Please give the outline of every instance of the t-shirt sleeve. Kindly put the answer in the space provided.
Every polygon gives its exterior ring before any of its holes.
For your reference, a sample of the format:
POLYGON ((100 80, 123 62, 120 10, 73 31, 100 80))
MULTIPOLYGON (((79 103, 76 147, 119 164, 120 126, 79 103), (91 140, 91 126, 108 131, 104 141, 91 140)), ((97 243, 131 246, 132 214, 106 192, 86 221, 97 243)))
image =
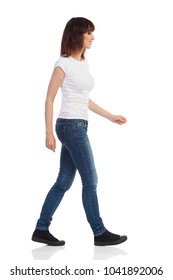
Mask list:
POLYGON ((66 65, 65 61, 61 56, 56 62, 54 66, 54 68, 59 67, 57 66, 61 67, 61 68, 66 75, 66 65))

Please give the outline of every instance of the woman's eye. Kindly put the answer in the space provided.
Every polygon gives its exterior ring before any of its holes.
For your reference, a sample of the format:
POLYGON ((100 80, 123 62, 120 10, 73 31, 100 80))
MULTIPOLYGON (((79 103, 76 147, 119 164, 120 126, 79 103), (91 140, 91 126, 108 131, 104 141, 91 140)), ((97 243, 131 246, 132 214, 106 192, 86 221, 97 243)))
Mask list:
POLYGON ((87 34, 90 35, 93 33, 90 31, 88 31, 87 34))

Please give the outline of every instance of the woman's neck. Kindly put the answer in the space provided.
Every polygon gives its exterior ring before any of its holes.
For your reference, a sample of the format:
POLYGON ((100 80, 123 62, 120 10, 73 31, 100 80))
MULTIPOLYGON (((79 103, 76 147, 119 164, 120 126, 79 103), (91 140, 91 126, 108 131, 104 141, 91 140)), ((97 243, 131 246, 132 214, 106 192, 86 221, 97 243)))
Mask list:
POLYGON ((81 56, 82 58, 82 51, 80 52, 73 52, 71 53, 71 57, 72 57, 77 60, 80 61, 82 60, 81 56))

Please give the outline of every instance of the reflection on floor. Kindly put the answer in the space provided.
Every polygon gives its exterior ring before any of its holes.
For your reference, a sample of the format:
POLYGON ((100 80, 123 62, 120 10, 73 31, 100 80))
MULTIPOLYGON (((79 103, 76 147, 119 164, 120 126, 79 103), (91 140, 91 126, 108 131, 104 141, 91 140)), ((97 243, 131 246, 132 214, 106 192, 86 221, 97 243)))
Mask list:
MULTIPOLYGON (((127 255, 126 251, 116 247, 96 247, 95 245, 92 259, 95 260, 107 260, 115 256, 125 256, 127 255)), ((54 254, 58 254, 60 251, 65 250, 66 247, 64 246, 58 247, 54 246, 50 246, 44 245, 46 246, 39 247, 35 249, 32 250, 32 256, 34 260, 49 260, 54 254)))

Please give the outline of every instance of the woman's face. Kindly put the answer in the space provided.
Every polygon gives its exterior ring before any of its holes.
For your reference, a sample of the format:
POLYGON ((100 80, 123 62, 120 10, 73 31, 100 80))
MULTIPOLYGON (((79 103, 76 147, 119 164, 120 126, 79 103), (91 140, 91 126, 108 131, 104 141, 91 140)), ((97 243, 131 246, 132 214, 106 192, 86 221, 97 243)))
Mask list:
POLYGON ((90 31, 86 31, 88 32, 84 33, 84 37, 83 46, 84 49, 88 49, 91 48, 92 41, 95 39, 93 33, 90 31))

